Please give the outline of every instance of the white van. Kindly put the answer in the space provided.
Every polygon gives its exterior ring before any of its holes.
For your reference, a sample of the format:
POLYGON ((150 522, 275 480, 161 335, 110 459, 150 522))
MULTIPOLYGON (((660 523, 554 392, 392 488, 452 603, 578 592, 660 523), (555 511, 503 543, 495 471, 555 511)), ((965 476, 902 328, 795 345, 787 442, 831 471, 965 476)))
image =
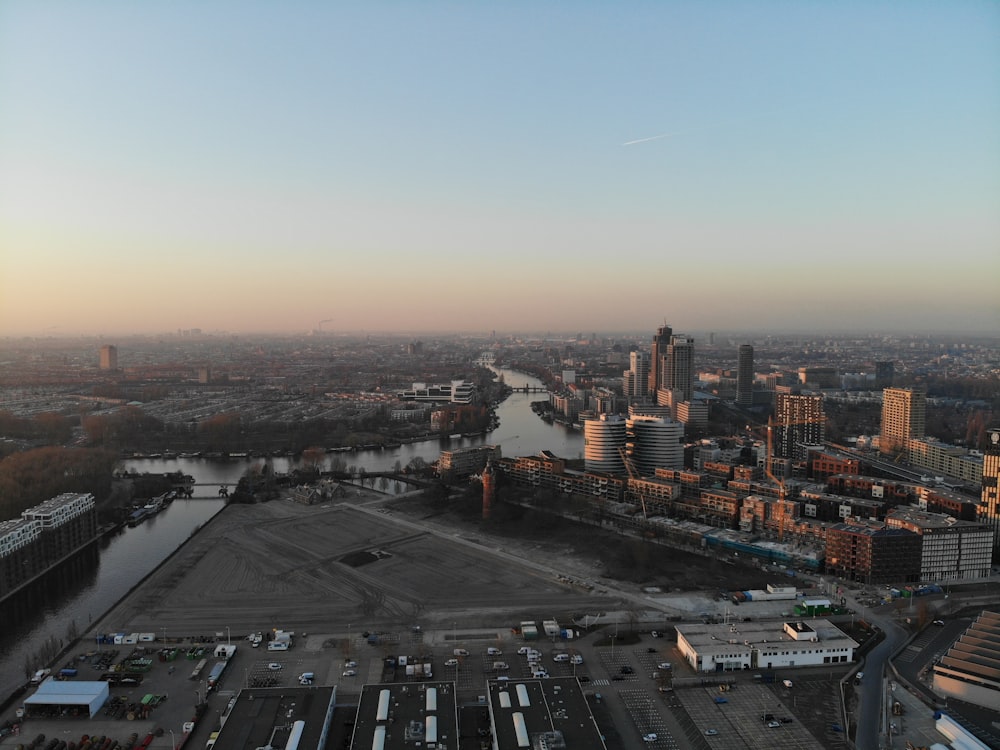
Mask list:
POLYGON ((268 651, 287 651, 289 647, 288 642, 284 641, 269 641, 267 648, 268 651))

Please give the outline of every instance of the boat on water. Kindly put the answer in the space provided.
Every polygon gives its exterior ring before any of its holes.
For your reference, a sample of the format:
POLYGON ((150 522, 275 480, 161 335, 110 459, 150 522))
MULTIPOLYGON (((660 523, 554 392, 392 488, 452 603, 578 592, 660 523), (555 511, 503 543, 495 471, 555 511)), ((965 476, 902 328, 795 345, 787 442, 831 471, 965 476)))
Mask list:
POLYGON ((134 527, 138 525, 148 518, 153 516, 160 512, 168 504, 174 499, 174 492, 169 492, 155 498, 149 502, 142 506, 134 509, 130 514, 127 520, 128 527, 134 527))

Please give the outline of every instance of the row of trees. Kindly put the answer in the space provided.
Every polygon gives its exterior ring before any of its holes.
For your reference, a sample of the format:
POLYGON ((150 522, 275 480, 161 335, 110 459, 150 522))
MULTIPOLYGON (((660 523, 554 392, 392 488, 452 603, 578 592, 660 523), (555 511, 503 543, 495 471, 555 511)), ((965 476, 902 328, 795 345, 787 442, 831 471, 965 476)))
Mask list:
POLYGON ((0 436, 16 439, 34 441, 41 441, 52 444, 62 444, 67 442, 71 439, 74 422, 72 418, 53 413, 45 413, 30 417, 19 417, 8 411, 0 411, 0 436))
POLYGON ((23 511, 57 495, 67 492, 92 493, 98 501, 111 496, 113 472, 118 457, 114 452, 100 449, 65 448, 61 447, 44 447, 9 455, 0 462, 0 520, 18 517, 23 511))

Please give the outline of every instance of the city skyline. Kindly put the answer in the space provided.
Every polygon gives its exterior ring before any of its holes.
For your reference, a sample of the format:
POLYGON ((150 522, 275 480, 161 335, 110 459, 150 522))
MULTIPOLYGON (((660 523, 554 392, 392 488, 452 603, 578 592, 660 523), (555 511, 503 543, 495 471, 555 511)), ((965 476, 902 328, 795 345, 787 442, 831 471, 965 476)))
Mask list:
POLYGON ((0 253, 0 336, 163 334, 196 327, 211 333, 550 331, 651 331, 665 318, 683 331, 992 333, 1000 320, 994 280, 1000 277, 1000 5, 969 0, 946 4, 769 2, 708 6, 693 2, 507 4, 270 4, 225 2, 130 7, 116 2, 4 3, 0 13, 0 253))

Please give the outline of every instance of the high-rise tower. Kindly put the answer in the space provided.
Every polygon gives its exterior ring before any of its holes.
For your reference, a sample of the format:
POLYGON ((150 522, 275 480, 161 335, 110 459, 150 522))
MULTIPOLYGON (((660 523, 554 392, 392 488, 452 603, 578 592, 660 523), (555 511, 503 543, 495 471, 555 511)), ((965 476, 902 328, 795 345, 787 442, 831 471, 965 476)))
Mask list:
POLYGON ((737 388, 736 403, 740 406, 748 407, 752 405, 753 401, 754 361, 754 354, 753 345, 744 344, 739 347, 737 370, 737 388))
POLYGON ((921 391, 908 388, 888 388, 883 391, 883 402, 881 419, 880 452, 887 454, 896 454, 907 451, 910 439, 924 437, 926 421, 926 394, 921 391))
POLYGON ((667 347, 664 360, 660 386, 665 389, 679 392, 680 400, 688 401, 692 399, 694 387, 694 338, 682 335, 672 335, 667 347))
POLYGON ((631 351, 630 356, 630 369, 623 374, 623 394, 630 399, 643 399, 648 397, 649 392, 648 388, 650 373, 650 364, 649 353, 642 351, 631 351))
POLYGON ((653 338, 651 349, 649 374, 648 383, 648 390, 649 394, 655 396, 656 391, 661 387, 661 373, 663 365, 662 360, 665 355, 672 336, 672 328, 667 325, 659 327, 653 338))
POLYGON ((117 347, 113 345, 103 345, 100 350, 100 370, 113 371, 118 369, 118 362, 117 347))
POLYGON ((994 531, 993 544, 993 564, 1000 562, 1000 486, 1000 429, 994 428, 987 431, 989 442, 988 447, 984 454, 981 500, 979 508, 979 521, 989 526, 994 531))
POLYGON ((825 415, 821 396, 780 393, 776 395, 775 417, 773 421, 774 433, 773 439, 774 455, 777 457, 801 460, 806 458, 806 451, 803 446, 821 444, 825 436, 825 415))

